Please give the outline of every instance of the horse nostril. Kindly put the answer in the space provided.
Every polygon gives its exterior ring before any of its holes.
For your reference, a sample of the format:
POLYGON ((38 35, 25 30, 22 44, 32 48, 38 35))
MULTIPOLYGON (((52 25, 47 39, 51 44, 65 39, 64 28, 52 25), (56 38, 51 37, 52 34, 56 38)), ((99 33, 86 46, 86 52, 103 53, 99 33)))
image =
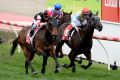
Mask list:
POLYGON ((99 30, 100 31, 102 31, 103 26, 102 25, 98 26, 100 27, 99 30))

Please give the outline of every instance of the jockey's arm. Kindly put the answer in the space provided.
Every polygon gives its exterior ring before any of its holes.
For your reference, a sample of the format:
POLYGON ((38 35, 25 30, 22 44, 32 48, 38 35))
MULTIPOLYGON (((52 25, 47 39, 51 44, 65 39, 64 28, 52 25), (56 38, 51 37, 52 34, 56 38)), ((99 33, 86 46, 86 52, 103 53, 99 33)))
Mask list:
POLYGON ((42 26, 47 24, 47 22, 43 22, 45 23, 41 22, 41 17, 42 16, 38 15, 36 20, 37 26, 38 27, 42 26))
POLYGON ((59 19, 63 16, 63 12, 61 10, 60 13, 57 15, 57 19, 59 19))
POLYGON ((37 28, 38 26, 39 28, 41 21, 41 16, 39 14, 36 19, 37 28))
POLYGON ((46 23, 48 22, 43 22, 45 23, 41 22, 40 25, 41 26, 48 24, 46 23))

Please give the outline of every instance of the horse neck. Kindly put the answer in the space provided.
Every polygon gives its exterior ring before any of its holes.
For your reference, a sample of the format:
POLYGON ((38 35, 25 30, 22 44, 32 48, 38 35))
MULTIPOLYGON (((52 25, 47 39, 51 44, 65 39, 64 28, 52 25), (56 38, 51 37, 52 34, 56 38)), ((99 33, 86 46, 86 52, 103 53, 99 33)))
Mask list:
POLYGON ((87 39, 91 39, 93 35, 94 31, 94 28, 89 26, 85 26, 82 30, 83 34, 85 35, 87 39))
POLYGON ((39 29, 39 31, 35 34, 39 35, 37 37, 38 39, 42 39, 42 41, 48 41, 45 43, 51 43, 52 41, 52 36, 48 29, 47 28, 41 29, 43 30, 39 29))
MULTIPOLYGON (((65 15, 61 17, 58 23, 58 27, 59 26, 67 22, 70 22, 70 20, 66 20, 67 15, 65 15)), ((71 16, 70 15, 70 17, 71 17, 71 16)), ((69 18, 68 17, 68 19, 69 19, 69 18)))
POLYGON ((63 19, 63 17, 59 20, 58 25, 58 27, 64 23, 65 23, 63 19))

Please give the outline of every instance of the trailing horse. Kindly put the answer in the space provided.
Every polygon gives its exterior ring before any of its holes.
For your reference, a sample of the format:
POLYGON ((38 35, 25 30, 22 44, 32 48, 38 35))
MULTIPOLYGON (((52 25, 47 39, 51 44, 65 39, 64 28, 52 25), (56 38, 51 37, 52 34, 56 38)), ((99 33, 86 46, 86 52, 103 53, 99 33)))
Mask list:
POLYGON ((102 24, 100 22, 100 18, 96 15, 99 13, 93 14, 91 11, 90 17, 86 26, 82 28, 84 29, 80 30, 79 29, 79 33, 76 31, 75 30, 72 36, 70 41, 66 41, 62 40, 62 38, 64 30, 66 27, 67 25, 68 27, 69 23, 64 23, 64 24, 60 26, 58 30, 59 30, 59 41, 58 46, 56 50, 59 50, 57 51, 56 52, 57 55, 60 49, 64 43, 65 42, 71 49, 71 50, 68 56, 70 61, 70 64, 68 65, 64 65, 65 68, 69 68, 72 67, 72 72, 75 72, 76 69, 74 61, 75 61, 76 56, 80 54, 84 54, 86 57, 88 61, 88 64, 86 65, 81 65, 82 68, 86 69, 91 66, 92 63, 91 56, 92 40, 93 35, 94 31, 94 29, 98 29, 96 30, 101 31, 102 29, 102 24), (77 37, 79 36, 82 38, 77 37))
POLYGON ((60 66, 57 60, 57 59, 54 49, 55 42, 53 38, 54 35, 57 35, 57 22, 56 18, 50 18, 50 19, 47 24, 47 25, 42 26, 42 28, 38 30, 38 31, 34 37, 33 42, 34 49, 31 49, 30 44, 26 43, 26 36, 30 29, 30 27, 23 28, 20 32, 18 36, 18 38, 17 38, 13 41, 13 45, 11 51, 11 55, 13 55, 15 50, 17 46, 18 43, 21 47, 24 53, 26 59, 25 64, 26 75, 27 73, 28 75, 28 66, 30 67, 33 74, 36 74, 36 72, 31 63, 32 59, 33 60, 35 53, 39 55, 43 55, 43 61, 42 66, 41 73, 45 73, 45 67, 47 63, 47 60, 49 56, 53 57, 53 58, 55 61, 56 66, 55 71, 56 74, 60 68, 60 66))

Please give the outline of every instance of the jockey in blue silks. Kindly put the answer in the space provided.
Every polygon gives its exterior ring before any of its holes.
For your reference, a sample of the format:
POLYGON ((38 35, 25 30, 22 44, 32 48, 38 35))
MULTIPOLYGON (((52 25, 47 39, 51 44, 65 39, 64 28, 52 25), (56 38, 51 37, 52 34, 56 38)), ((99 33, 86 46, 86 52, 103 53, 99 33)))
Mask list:
POLYGON ((63 15, 63 13, 61 9, 62 8, 61 4, 58 3, 53 6, 55 7, 51 7, 47 9, 49 12, 49 16, 52 17, 56 17, 58 21, 63 15))

